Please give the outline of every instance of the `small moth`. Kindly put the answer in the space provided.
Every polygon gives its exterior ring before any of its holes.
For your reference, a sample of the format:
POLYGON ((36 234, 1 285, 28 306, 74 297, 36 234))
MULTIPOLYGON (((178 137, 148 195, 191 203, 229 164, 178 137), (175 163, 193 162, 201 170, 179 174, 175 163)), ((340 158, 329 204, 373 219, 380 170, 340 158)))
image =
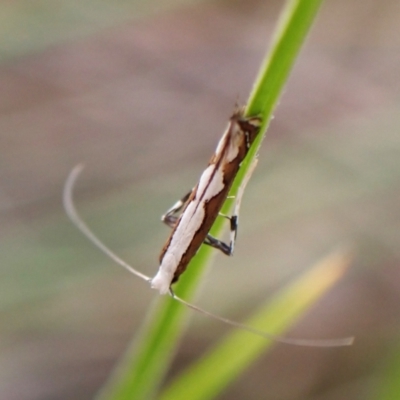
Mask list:
POLYGON ((64 188, 63 201, 66 212, 70 219, 89 240, 113 260, 138 277, 149 282, 152 288, 158 290, 161 295, 169 293, 171 297, 190 308, 220 321, 260 336, 280 342, 295 345, 318 347, 334 347, 352 345, 353 337, 339 339, 315 340, 287 338, 273 335, 211 313, 183 300, 172 291, 171 285, 177 281, 199 249, 203 243, 218 249, 228 256, 233 254, 238 224, 239 209, 245 188, 256 166, 256 161, 251 165, 238 191, 232 216, 221 215, 220 210, 227 197, 233 182, 243 162, 259 132, 261 124, 260 117, 244 117, 244 108, 236 108, 221 139, 207 167, 201 175, 198 183, 192 190, 170 208, 162 217, 162 221, 173 229, 160 254, 160 266, 155 276, 151 278, 132 267, 101 242, 85 223, 76 211, 73 200, 73 189, 76 181, 83 167, 79 165, 72 170, 67 179, 64 188), (230 241, 229 245, 211 236, 209 232, 214 222, 219 215, 226 218, 230 221, 230 241))
MULTIPOLYGON (((198 183, 191 192, 178 202, 162 217, 163 221, 173 228, 172 232, 161 252, 160 259, 160 266, 157 274, 151 281, 151 287, 158 290, 161 294, 165 294, 170 290, 171 284, 177 281, 186 268, 188 264, 203 243, 213 246, 228 255, 233 253, 238 223, 238 206, 236 206, 234 215, 226 218, 230 219, 231 237, 231 242, 229 246, 209 235, 209 231, 218 216, 240 167, 259 131, 261 121, 258 117, 247 118, 243 116, 243 109, 238 108, 231 117, 227 128, 219 142, 215 151, 207 167, 201 175, 198 183), (183 210, 179 218, 175 217, 175 213, 183 210)), ((243 190, 239 190, 236 205, 240 204, 243 190)))

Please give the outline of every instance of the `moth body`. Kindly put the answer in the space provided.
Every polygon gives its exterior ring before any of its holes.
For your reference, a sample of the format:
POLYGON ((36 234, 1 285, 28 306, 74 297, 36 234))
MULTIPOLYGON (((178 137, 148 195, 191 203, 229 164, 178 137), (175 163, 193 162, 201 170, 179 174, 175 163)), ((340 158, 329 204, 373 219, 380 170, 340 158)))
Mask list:
MULTIPOLYGON (((223 251, 228 254, 228 246, 209 236, 209 232, 220 211, 242 162, 245 157, 259 130, 260 122, 259 118, 244 118, 242 109, 238 109, 232 116, 226 130, 218 144, 216 150, 207 167, 202 174, 197 185, 192 191, 182 207, 182 213, 173 226, 173 230, 162 250, 160 257, 160 265, 157 273, 151 281, 151 287, 157 290, 162 294, 168 293, 172 283, 176 282, 200 247, 203 242, 219 248, 224 246, 223 251)), ((168 216, 176 211, 173 207, 167 214, 168 216)))

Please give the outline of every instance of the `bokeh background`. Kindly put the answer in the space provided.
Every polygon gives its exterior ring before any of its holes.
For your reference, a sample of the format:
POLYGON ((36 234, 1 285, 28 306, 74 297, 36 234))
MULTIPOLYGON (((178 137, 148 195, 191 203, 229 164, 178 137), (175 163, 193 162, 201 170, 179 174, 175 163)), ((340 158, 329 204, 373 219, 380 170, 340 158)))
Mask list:
MULTIPOLYGON (((0 275, 0 398, 9 400, 88 399, 95 394, 141 324, 156 294, 100 253, 70 223, 62 210, 61 195, 64 180, 73 165, 83 161, 87 167, 77 186, 76 205, 96 234, 133 265, 151 276, 156 271, 159 250, 169 233, 158 217, 194 184, 212 153, 237 99, 244 101, 250 91, 283 2, 259 0, 204 1, 16 0, 0 3, 0 275)), ((235 258, 217 254, 197 302, 209 310, 239 320, 322 257, 343 243, 352 247, 356 258, 346 276, 289 332, 292 337, 336 337, 356 335, 356 343, 350 348, 324 350, 277 345, 219 398, 224 399, 310 399, 314 400, 379 399, 390 367, 400 356, 400 232, 400 5, 399 1, 327 0, 291 77, 261 150, 259 165, 245 194, 235 258)), ((181 371, 229 328, 194 314, 169 376, 181 371)))

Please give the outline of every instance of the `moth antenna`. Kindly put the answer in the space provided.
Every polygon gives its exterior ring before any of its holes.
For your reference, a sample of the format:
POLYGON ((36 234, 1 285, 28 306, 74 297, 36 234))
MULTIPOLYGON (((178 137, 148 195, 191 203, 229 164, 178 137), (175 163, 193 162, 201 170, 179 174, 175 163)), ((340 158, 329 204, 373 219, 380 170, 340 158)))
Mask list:
MULTIPOLYGON (((150 283, 151 278, 140 272, 135 269, 117 255, 102 242, 91 230, 82 219, 79 215, 74 205, 73 198, 73 191, 76 181, 83 169, 83 164, 78 164, 69 174, 64 186, 63 195, 63 205, 68 216, 74 225, 85 235, 88 240, 115 262, 136 276, 150 283)), ((212 313, 186 301, 175 295, 170 287, 170 296, 177 301, 191 309, 209 317, 222 322, 239 329, 244 330, 256 335, 278 342, 293 345, 315 347, 339 347, 353 345, 354 337, 335 339, 324 339, 316 340, 288 338, 271 334, 231 320, 212 313)))
POLYGON ((74 225, 85 235, 88 240, 115 262, 136 276, 146 281, 150 281, 151 278, 133 268, 110 249, 96 236, 86 224, 79 215, 74 205, 73 196, 73 191, 76 181, 83 169, 83 165, 79 164, 72 169, 65 183, 63 193, 63 205, 68 216, 74 225))
POLYGON ((247 331, 258 336, 278 342, 291 345, 313 347, 323 347, 327 348, 332 347, 339 347, 352 345, 354 341, 354 337, 350 337, 334 339, 304 339, 288 338, 268 333, 220 316, 212 313, 188 302, 175 295, 171 288, 170 293, 171 297, 189 308, 207 316, 239 329, 247 331))

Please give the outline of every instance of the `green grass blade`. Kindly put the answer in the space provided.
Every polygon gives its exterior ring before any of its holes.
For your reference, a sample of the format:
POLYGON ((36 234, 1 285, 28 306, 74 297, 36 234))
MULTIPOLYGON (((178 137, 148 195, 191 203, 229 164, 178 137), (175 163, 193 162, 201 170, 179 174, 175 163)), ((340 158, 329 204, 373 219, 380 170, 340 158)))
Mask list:
POLYGON ((298 55, 300 49, 303 44, 323 0, 291 0, 287 2, 286 7, 282 13, 273 38, 271 48, 264 59, 248 102, 247 115, 261 115, 263 119, 268 120, 278 100, 283 87, 287 81, 288 77, 298 55))
MULTIPOLYGON (((146 322, 130 346, 112 375, 106 383, 99 394, 96 400, 125 400, 132 399, 137 400, 141 399, 146 400, 153 398, 158 391, 161 382, 169 366, 180 338, 183 333, 187 320, 187 308, 167 296, 158 299, 147 316, 146 322)), ((195 259, 191 262, 191 266, 174 290, 177 295, 185 299, 192 298, 195 294, 198 283, 210 258, 210 249, 205 247, 200 250, 195 259)))
POLYGON ((381 378, 378 382, 377 387, 372 391, 374 395, 370 398, 377 400, 396 400, 399 398, 400 388, 400 349, 398 346, 393 349, 392 353, 383 369, 383 373, 381 378))
MULTIPOLYGON (((167 299, 160 299, 141 331, 139 337, 131 346, 113 375, 103 388, 98 398, 100 400, 125 400, 129 399, 140 400, 148 400, 154 396, 167 370, 183 331, 188 310, 181 305, 167 299)), ((280 20, 270 52, 264 61, 248 104, 247 115, 259 114, 263 119, 263 131, 267 126, 280 94, 315 15, 322 0, 292 0, 287 3, 280 20)), ((202 248, 191 263, 175 289, 177 295, 190 302, 194 298, 198 284, 211 258, 210 249, 202 248)), ((256 156, 263 135, 260 134, 243 164, 235 181, 231 193, 235 194, 247 171, 252 159, 256 156)), ((210 232, 216 236, 220 235, 225 224, 223 220, 218 219, 210 232)), ((224 205, 223 212, 228 213, 231 203, 224 205)))
MULTIPOLYGON (((236 330, 229 334, 223 341, 208 352, 195 364, 179 376, 160 396, 158 400, 204 400, 213 399, 266 350, 273 345, 271 341, 244 331, 236 330)), ((270 332, 278 336, 288 328, 340 278, 350 262, 350 258, 347 253, 336 253, 321 261, 297 280, 286 288, 271 301, 264 306, 249 319, 246 324, 261 330, 270 332)))
MULTIPOLYGON (((288 0, 282 13, 275 32, 270 49, 263 61, 248 102, 245 114, 249 116, 259 115, 263 121, 261 131, 266 132, 270 121, 282 91, 286 83, 297 58, 302 45, 306 38, 323 0, 288 0)), ((260 135, 256 139, 246 158, 243 163, 232 188, 231 194, 234 195, 237 191, 247 172, 252 161, 256 157, 264 135, 260 135)))

